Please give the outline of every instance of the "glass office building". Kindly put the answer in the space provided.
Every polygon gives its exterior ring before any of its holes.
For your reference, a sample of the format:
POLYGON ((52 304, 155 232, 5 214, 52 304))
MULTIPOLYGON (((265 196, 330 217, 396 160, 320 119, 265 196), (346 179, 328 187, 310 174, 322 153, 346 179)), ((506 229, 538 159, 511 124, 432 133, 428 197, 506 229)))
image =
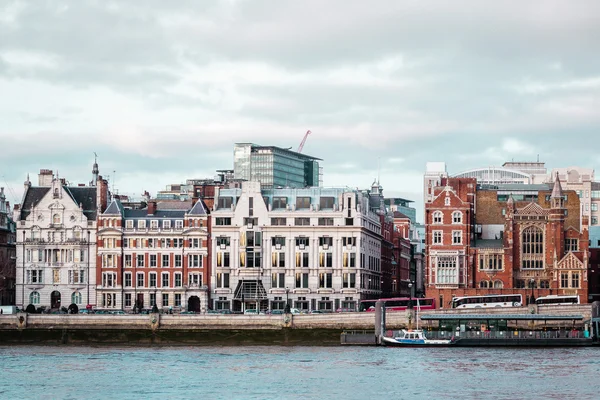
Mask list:
POLYGON ((234 149, 234 178, 251 181, 259 181, 263 188, 291 187, 295 188, 321 186, 321 168, 319 164, 320 159, 286 149, 273 146, 261 146, 249 143, 236 143, 234 149))

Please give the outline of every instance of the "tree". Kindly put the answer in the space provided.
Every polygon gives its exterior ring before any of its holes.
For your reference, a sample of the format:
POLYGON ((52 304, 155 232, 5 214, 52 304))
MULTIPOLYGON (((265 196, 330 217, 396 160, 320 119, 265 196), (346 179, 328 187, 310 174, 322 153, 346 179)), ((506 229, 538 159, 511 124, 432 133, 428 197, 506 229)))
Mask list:
POLYGON ((33 304, 29 304, 26 308, 25 310, 27 313, 31 313, 32 314, 36 313, 36 309, 34 305, 33 304))

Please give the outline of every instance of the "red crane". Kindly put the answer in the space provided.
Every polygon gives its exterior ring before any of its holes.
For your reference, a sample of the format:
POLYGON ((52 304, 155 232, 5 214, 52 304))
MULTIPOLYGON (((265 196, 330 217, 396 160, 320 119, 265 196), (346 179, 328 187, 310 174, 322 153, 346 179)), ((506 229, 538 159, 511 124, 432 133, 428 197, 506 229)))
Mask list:
POLYGON ((311 132, 309 129, 305 134, 301 143, 298 148, 297 152, 300 153, 301 153, 302 150, 309 134, 311 134, 311 132))

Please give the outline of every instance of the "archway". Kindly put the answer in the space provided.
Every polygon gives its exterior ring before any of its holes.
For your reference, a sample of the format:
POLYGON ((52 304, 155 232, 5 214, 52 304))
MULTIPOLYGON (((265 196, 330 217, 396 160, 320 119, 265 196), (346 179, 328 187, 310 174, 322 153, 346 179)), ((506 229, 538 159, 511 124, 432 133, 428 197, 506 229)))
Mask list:
POLYGON ((200 300, 198 296, 191 296, 188 300, 188 311, 196 312, 200 312, 200 300))
POLYGON ((51 294, 51 307, 52 309, 56 309, 61 307, 61 296, 60 292, 56 291, 53 291, 51 294))

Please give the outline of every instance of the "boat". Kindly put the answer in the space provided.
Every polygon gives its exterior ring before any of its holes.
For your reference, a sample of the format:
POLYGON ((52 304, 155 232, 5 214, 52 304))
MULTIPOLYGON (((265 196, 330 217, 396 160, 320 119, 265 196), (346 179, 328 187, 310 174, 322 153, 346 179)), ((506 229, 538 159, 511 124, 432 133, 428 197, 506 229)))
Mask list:
POLYGON ((388 346, 446 346, 451 345, 454 343, 453 339, 428 339, 422 329, 409 330, 403 329, 392 335, 392 337, 385 336, 381 337, 381 344, 388 346))

